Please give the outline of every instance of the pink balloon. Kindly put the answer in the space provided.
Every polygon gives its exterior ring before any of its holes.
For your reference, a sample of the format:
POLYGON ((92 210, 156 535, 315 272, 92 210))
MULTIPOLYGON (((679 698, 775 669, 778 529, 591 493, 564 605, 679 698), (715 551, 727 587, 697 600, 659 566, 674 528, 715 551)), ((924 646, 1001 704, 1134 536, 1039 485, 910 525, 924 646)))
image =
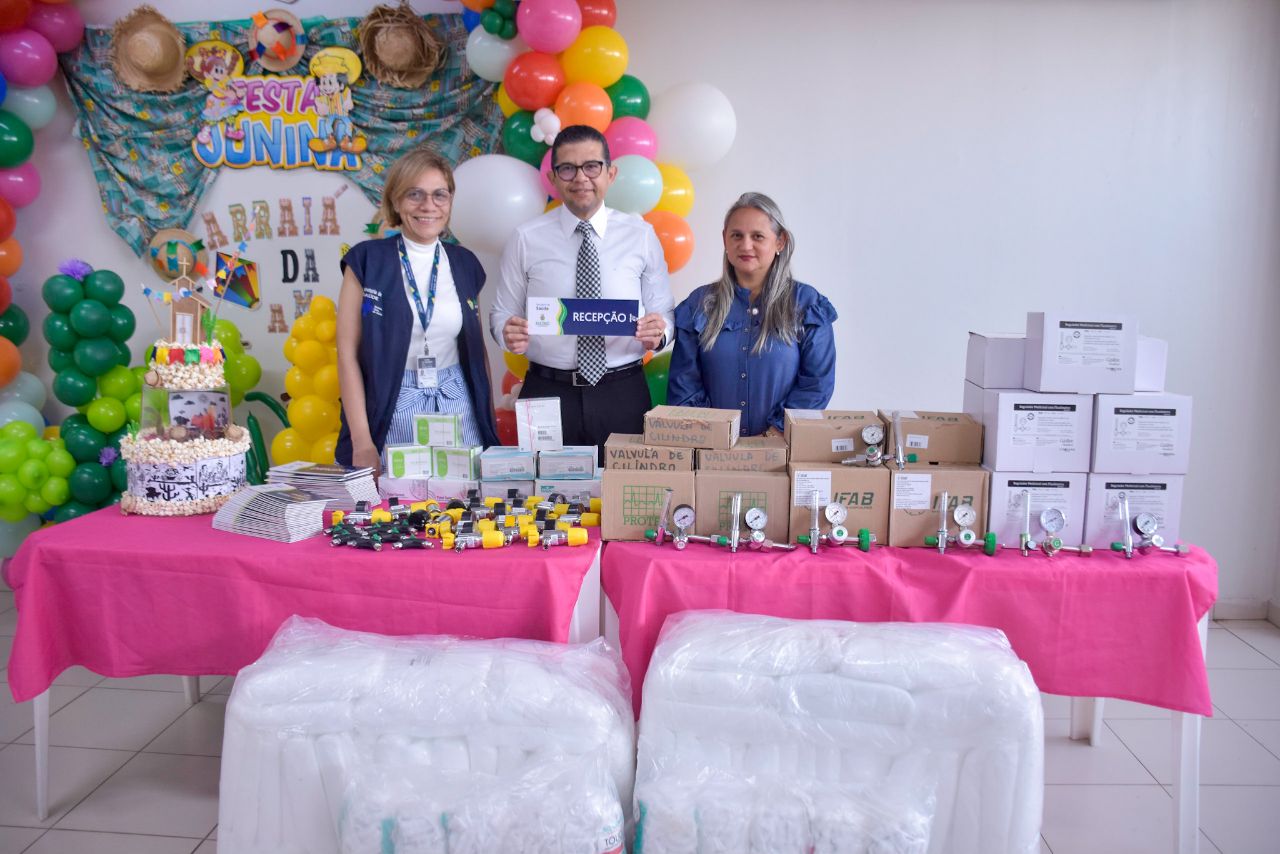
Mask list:
POLYGON ((45 84, 52 78, 57 68, 56 52, 46 37, 31 29, 24 28, 0 34, 0 72, 10 85, 33 87, 45 84))
POLYGON ((517 12, 518 33, 532 50, 553 54, 559 53, 569 47, 577 37, 582 27, 581 10, 576 0, 525 0, 520 5, 517 12))
POLYGON ((58 53, 71 51, 79 45, 83 38, 85 26, 83 18, 74 5, 68 3, 54 4, 37 1, 27 19, 26 26, 44 36, 58 53))
POLYGON ((611 157, 615 160, 621 156, 633 154, 640 155, 651 160, 656 160, 658 145, 656 134, 650 125, 642 119, 631 116, 624 116, 613 121, 606 130, 605 135, 611 157))
POLYGON ((551 160, 552 152, 549 147, 542 161, 539 173, 541 184, 547 195, 560 201, 561 197, 558 191, 552 183, 549 176, 551 169, 551 160))
POLYGON ((41 180, 34 164, 27 162, 19 166, 9 169, 0 169, 0 196, 14 208, 20 208, 28 205, 36 199, 39 194, 41 186, 41 180))

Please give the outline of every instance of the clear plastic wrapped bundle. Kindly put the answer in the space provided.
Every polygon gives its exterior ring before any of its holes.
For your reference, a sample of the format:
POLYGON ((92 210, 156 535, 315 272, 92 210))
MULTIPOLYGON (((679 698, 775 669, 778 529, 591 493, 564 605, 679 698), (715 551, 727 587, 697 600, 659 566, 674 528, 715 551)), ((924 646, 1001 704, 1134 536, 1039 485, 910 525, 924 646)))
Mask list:
POLYGON ((283 625, 262 657, 239 674, 227 708, 221 772, 218 851, 222 854, 456 854, 467 852, 567 852, 571 854, 611 854, 622 851, 625 805, 631 804, 635 743, 628 679, 619 656, 602 641, 573 646, 523 640, 467 640, 444 636, 389 637, 339 630, 317 620, 293 617, 283 625))
POLYGON ((667 619, 651 660, 644 685, 635 794, 637 854, 708 854, 733 851, 778 854, 1029 854, 1038 851, 1043 799, 1043 718, 1040 696, 1028 669, 999 630, 959 625, 809 621, 705 611, 680 613, 667 619))

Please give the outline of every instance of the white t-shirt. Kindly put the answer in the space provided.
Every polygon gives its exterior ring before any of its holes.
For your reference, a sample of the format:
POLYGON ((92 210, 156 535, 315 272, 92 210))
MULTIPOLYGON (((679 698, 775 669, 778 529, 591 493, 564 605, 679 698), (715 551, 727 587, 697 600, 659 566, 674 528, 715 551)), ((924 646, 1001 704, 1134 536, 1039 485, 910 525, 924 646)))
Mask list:
MULTIPOLYGON (((416 358, 423 353, 424 337, 431 356, 435 357, 437 370, 459 364, 457 340, 462 327, 462 310, 448 261, 448 254, 441 248, 433 313, 425 335, 406 277, 402 274, 413 320, 413 328, 405 369, 417 370, 416 358)), ((405 237, 406 250, 424 309, 427 304, 431 270, 438 241, 422 245, 405 237)))

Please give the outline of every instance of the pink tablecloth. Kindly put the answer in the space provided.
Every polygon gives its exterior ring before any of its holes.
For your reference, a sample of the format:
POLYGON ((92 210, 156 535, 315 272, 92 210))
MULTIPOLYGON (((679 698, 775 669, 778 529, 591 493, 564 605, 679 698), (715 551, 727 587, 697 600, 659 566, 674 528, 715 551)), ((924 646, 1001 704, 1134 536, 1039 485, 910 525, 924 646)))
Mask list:
POLYGON ((1156 553, 1131 560, 1107 552, 1084 558, 1063 554, 1052 559, 1005 550, 993 557, 953 550, 944 556, 928 549, 824 549, 817 557, 805 552, 738 553, 691 543, 685 551, 639 543, 607 543, 602 560, 602 585, 619 616, 621 648, 631 679, 638 714, 643 678, 666 616, 683 610, 721 609, 791 618, 963 623, 1002 628, 1042 690, 1053 694, 1124 699, 1207 716, 1213 711, 1197 625, 1217 597, 1217 565, 1210 555, 1195 547, 1187 557, 1156 553))
POLYGON ((210 516, 183 518, 124 517, 110 508, 31 534, 6 569, 16 595, 18 622, 7 675, 15 701, 24 702, 45 690, 62 670, 77 663, 105 676, 231 674, 257 659, 282 621, 293 614, 320 618, 339 627, 396 635, 420 633, 567 640, 573 608, 596 552, 594 548, 533 549, 453 552, 387 550, 381 553, 331 547, 323 537, 289 545, 212 530, 210 516))

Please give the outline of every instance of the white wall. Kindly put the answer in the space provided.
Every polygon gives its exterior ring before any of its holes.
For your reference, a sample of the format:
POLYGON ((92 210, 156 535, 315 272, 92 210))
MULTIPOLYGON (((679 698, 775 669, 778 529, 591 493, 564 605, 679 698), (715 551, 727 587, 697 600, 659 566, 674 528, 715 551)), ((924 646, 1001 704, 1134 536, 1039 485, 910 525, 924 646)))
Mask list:
MULTIPOLYGON (((1256 616, 1280 591, 1272 534, 1279 519, 1273 482, 1280 469, 1280 451, 1270 439, 1280 406, 1262 370, 1280 363, 1280 264, 1277 189, 1280 130, 1280 3, 1264 0, 808 0, 620 0, 618 28, 630 44, 631 70, 655 92, 690 79, 720 86, 738 110, 738 141, 720 165, 692 175, 698 199, 691 220, 699 246, 690 265, 673 278, 678 297, 719 274, 719 224, 726 206, 745 189, 762 190, 777 198, 798 238, 797 273, 829 295, 841 312, 838 407, 960 408, 966 330, 1020 330, 1028 309, 1059 307, 1125 309, 1140 314, 1143 332, 1170 340, 1169 389, 1195 395, 1197 449, 1187 487, 1183 532, 1219 558, 1221 603, 1256 616), (1223 441, 1239 437, 1247 444, 1237 452, 1223 441)), ((18 300, 38 319, 38 282, 72 251, 137 281, 145 272, 100 218, 84 154, 66 135, 70 119, 62 117, 39 137, 37 161, 47 180, 42 199, 20 214, 19 237, 27 251, 18 300)), ((261 174, 223 176, 201 209, 263 197, 261 174)), ((272 175, 268 199, 329 186, 332 176, 272 175)), ((279 389, 279 338, 267 336, 261 312, 256 353, 270 371, 262 387, 279 389)), ((354 239, 371 208, 352 190, 338 201, 346 240, 354 239)), ((369 6, 327 0, 292 7, 298 14, 362 14, 369 6)), ((97 23, 108 23, 134 4, 120 0, 101 0, 85 10, 97 23)), ((155 4, 176 20, 190 19, 208 5, 187 0, 155 4)), ((325 289, 336 291, 335 249, 320 260, 325 289)), ((249 15, 260 3, 219 3, 219 16, 249 15)), ((45 347, 36 331, 23 353, 42 364, 45 347)), ((278 277, 278 250, 265 267, 278 277)), ((458 8, 444 1, 415 8, 458 8)))

